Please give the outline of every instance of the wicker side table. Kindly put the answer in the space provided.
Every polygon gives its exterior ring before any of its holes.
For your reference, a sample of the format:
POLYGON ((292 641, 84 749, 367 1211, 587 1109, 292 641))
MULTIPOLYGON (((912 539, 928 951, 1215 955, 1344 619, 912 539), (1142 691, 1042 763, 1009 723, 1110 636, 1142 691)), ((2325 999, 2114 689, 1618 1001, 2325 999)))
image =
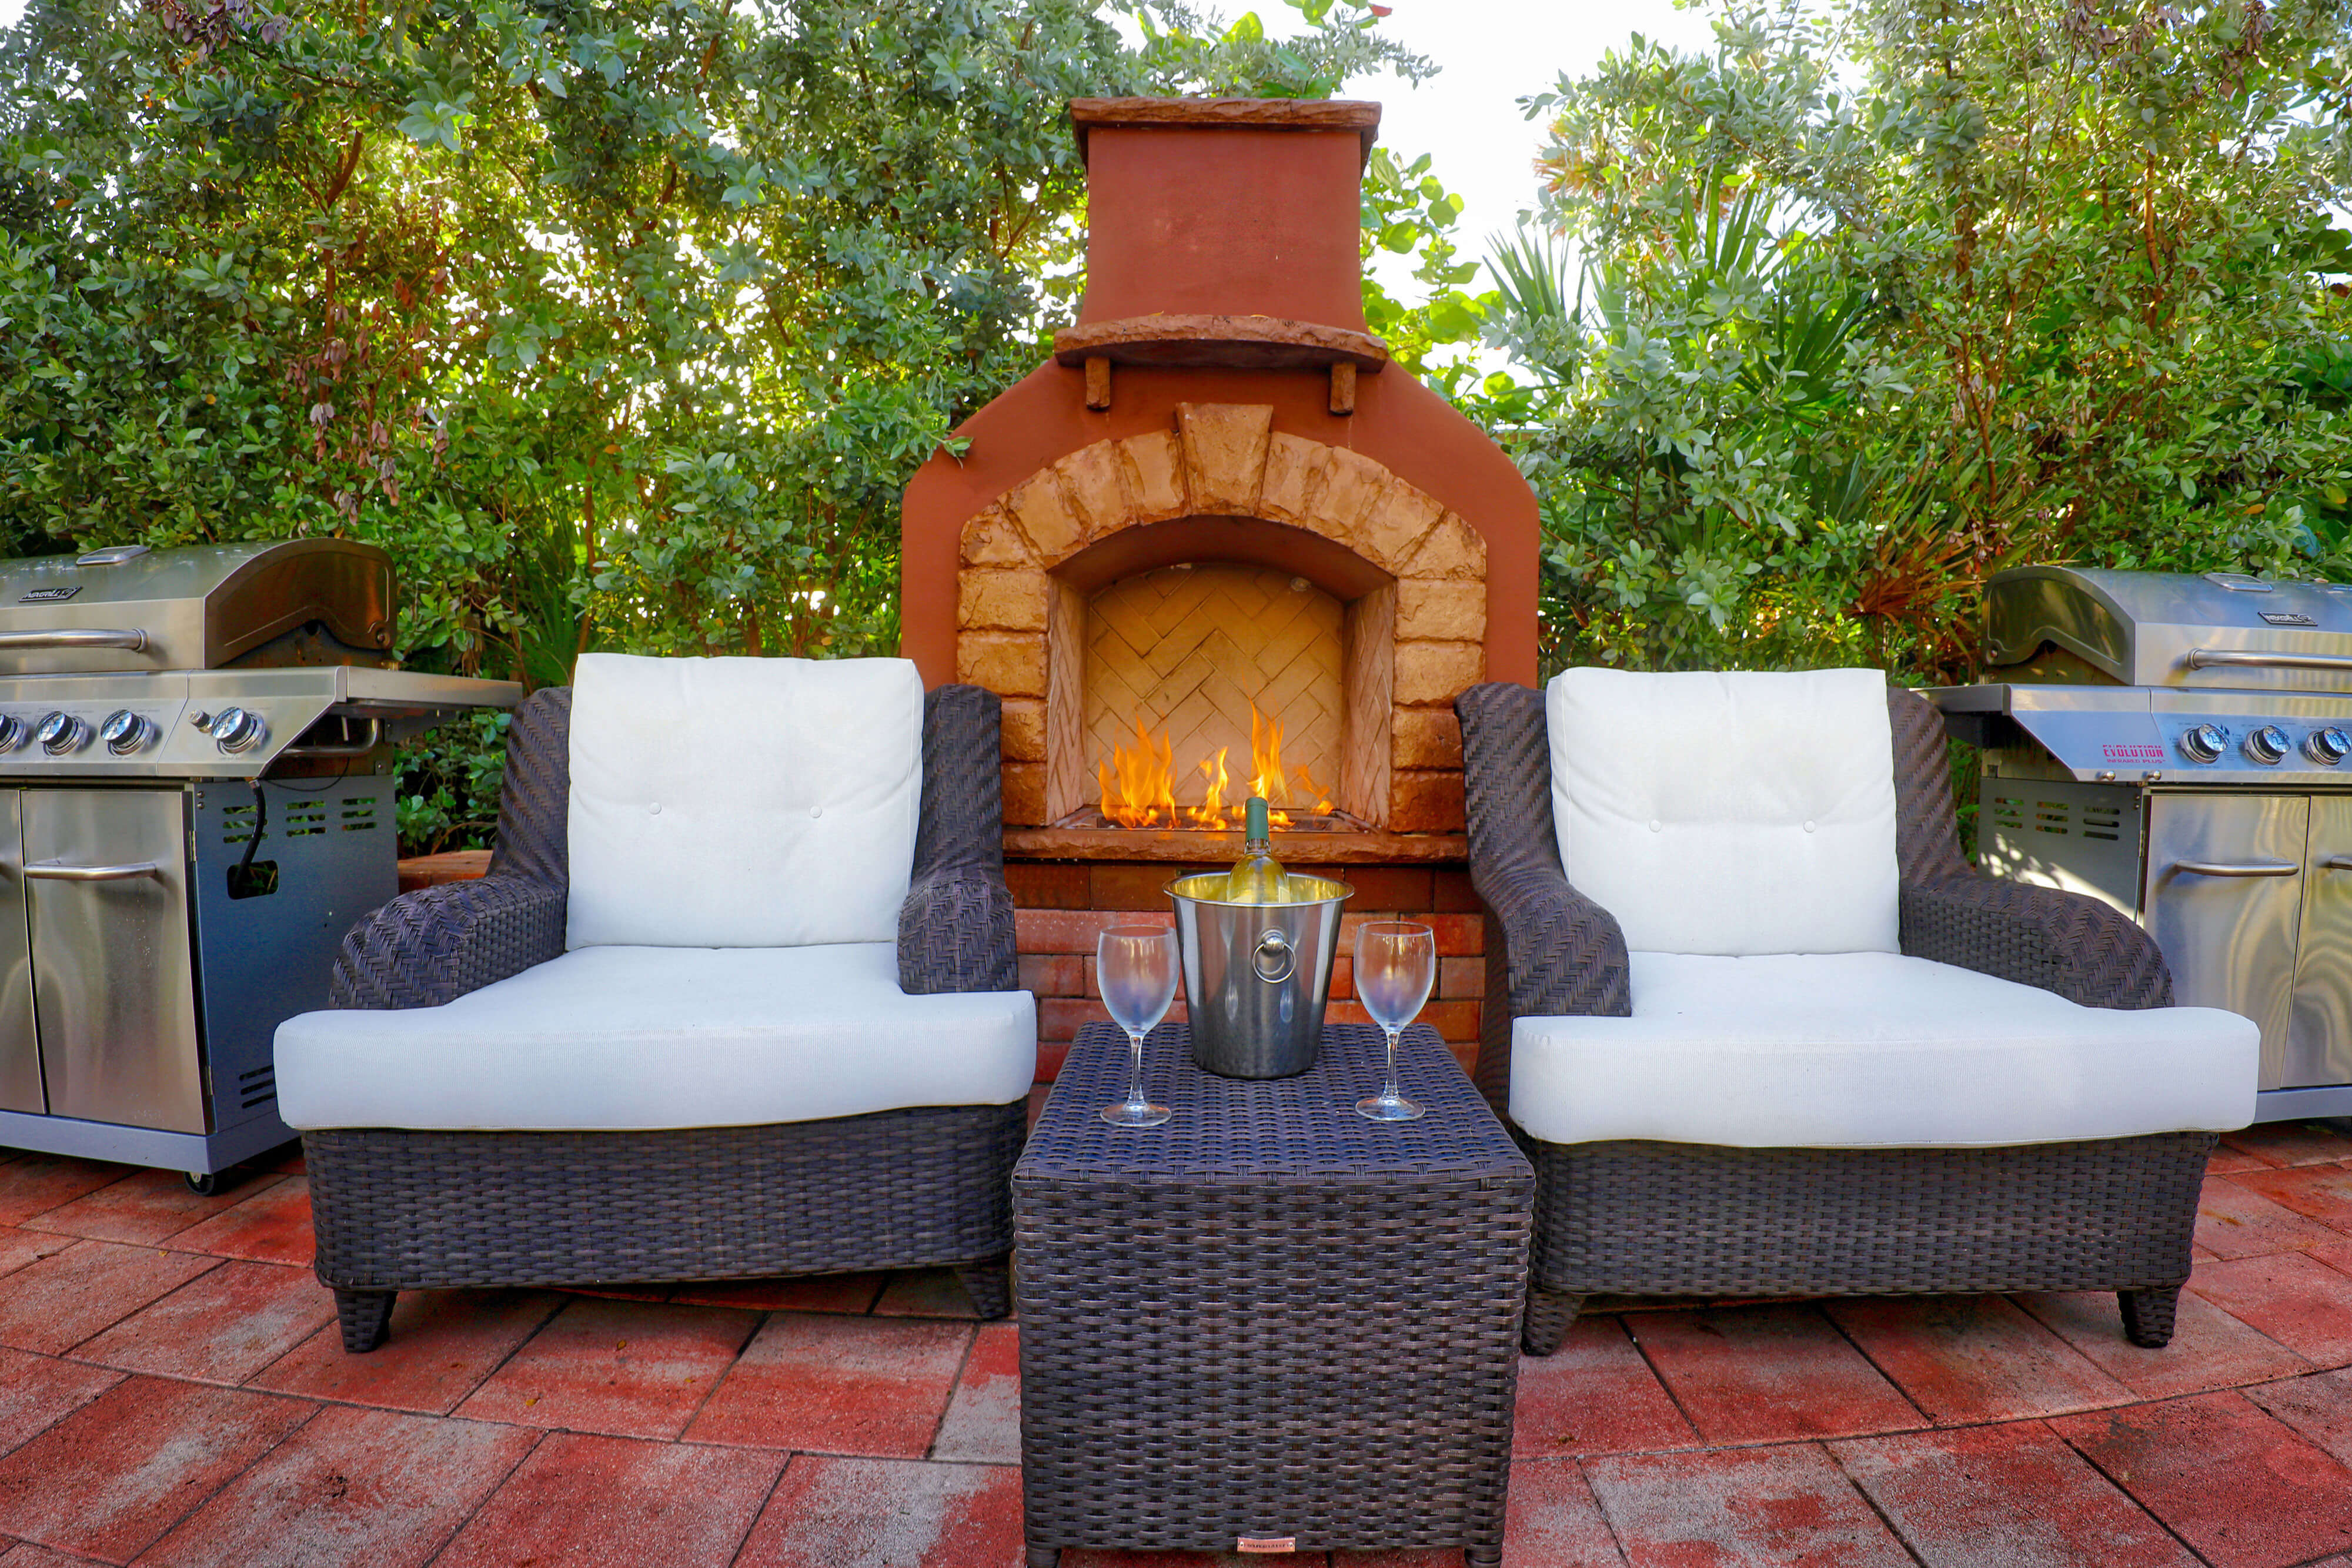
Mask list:
POLYGON ((1196 1070, 1182 1025, 1170 1024, 1147 1042, 1145 1092, 1175 1113, 1165 1126, 1133 1131, 1103 1124, 1096 1110, 1125 1095, 1126 1040, 1109 1025, 1089 1025, 1072 1050, 1013 1176, 1026 1530, 1031 1568, 1052 1568, 1065 1547, 1207 1552, 1463 1547, 1471 1564, 1499 1563, 1533 1183, 1530 1166, 1432 1030, 1412 1028, 1399 1054, 1402 1090, 1429 1109, 1416 1123, 1374 1124, 1351 1108, 1380 1085, 1381 1034, 1368 1025, 1329 1025, 1315 1069, 1293 1079, 1245 1082, 1196 1070))

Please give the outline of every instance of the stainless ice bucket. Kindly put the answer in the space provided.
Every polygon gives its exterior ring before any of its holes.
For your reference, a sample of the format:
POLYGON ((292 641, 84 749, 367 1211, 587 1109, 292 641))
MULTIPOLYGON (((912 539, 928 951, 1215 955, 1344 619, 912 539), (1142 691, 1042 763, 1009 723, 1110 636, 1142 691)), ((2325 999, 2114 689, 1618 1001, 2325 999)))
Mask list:
POLYGON ((1183 970, 1193 1058, 1206 1071, 1235 1078, 1278 1078, 1306 1071, 1315 1061, 1341 924, 1341 908, 1354 890, 1332 879, 1292 874, 1292 888, 1306 901, 1276 904, 1224 903, 1225 873, 1211 873, 1179 879, 1169 885, 1183 970))

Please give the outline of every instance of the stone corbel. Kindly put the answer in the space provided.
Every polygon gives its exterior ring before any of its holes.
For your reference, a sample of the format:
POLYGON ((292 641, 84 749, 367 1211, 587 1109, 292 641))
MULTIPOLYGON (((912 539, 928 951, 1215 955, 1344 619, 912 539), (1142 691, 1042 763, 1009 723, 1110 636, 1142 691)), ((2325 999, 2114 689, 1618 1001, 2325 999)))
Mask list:
POLYGON ((1367 332, 1262 316, 1156 315, 1080 325, 1056 334, 1054 351, 1058 364, 1083 370, 1086 407, 1100 412, 1111 407, 1113 367, 1328 370, 1329 411, 1337 416, 1355 412, 1357 375, 1381 372, 1391 357, 1383 342, 1367 332))

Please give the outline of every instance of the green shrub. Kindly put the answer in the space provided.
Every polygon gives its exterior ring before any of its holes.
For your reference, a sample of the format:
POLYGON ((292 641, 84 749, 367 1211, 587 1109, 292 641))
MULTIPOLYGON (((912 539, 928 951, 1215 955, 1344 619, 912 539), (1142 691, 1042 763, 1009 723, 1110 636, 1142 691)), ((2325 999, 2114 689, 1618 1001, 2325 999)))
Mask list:
POLYGON ((1713 57, 1679 57, 1640 42, 1536 105, 1551 114, 1545 210, 1586 260, 1574 274, 1541 239, 1520 238, 1495 258, 1503 299, 1490 329, 1542 392, 1536 415, 1510 432, 1546 507, 1549 656, 1654 667, 1877 663, 1912 680, 1966 680, 1976 659, 1978 585, 2004 565, 2060 560, 2126 568, 2352 576, 2345 495, 2352 478, 2346 232, 2330 225, 2352 193, 2352 0, 2168 7, 2115 0, 1830 0, 1769 12, 1735 5, 1719 16, 1713 57))

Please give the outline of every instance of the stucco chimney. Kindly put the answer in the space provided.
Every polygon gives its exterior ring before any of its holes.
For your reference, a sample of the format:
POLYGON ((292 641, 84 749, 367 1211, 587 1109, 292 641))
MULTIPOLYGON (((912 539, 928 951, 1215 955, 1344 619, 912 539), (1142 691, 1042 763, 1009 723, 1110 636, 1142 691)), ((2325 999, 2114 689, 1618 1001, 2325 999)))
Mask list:
POLYGON ((1100 99, 1073 100, 1070 113, 1088 175, 1087 284, 1077 321, 1083 325, 1163 314, 1260 316, 1362 331, 1360 245, 1361 172, 1377 134, 1379 104, 1345 100, 1100 99))

